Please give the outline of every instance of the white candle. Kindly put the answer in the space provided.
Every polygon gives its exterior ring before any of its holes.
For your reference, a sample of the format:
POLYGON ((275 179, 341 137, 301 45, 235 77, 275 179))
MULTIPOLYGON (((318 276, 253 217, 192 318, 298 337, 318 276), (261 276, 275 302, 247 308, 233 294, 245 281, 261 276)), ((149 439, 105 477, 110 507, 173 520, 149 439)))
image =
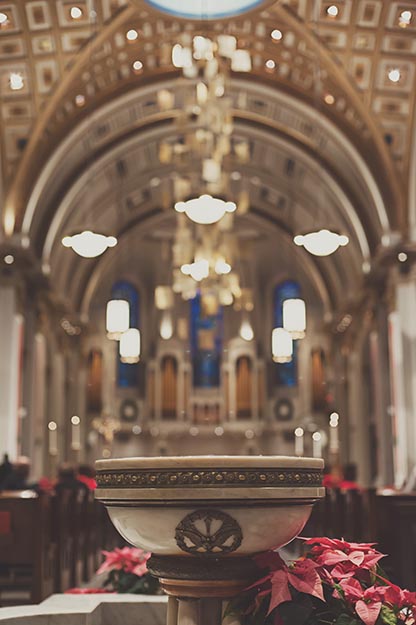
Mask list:
POLYGON ((72 424, 71 433, 71 446, 72 450, 77 451, 81 450, 80 424, 80 418, 75 415, 71 419, 71 426, 72 424))
POLYGON ((338 413, 333 412, 330 416, 329 423, 330 428, 329 431, 329 444, 330 452, 334 453, 338 453, 339 449, 339 417, 338 413))
POLYGON ((58 439, 57 426, 56 422, 52 421, 51 420, 48 424, 49 438, 49 454, 52 456, 56 456, 58 453, 58 439))
POLYGON ((295 455, 298 456, 303 456, 304 454, 304 432, 303 428, 299 427, 294 431, 295 437, 295 455))
POLYGON ((322 456, 322 437, 320 432, 314 432, 312 436, 313 444, 313 457, 316 458, 321 458, 322 456))

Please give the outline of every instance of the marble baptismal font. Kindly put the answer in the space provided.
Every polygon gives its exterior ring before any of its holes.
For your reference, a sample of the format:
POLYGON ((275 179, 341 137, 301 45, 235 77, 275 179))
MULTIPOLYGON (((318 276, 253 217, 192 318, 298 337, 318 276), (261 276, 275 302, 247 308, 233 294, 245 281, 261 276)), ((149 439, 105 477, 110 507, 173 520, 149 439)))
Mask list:
POLYGON ((153 553, 147 567, 157 577, 169 598, 167 625, 221 625, 225 603, 250 584, 257 575, 252 556, 260 552, 281 547, 299 535, 308 520, 314 502, 325 495, 322 486, 323 461, 319 459, 276 456, 192 456, 184 457, 133 458, 101 460, 96 463, 98 488, 95 496, 104 503, 117 530, 129 543, 153 553))

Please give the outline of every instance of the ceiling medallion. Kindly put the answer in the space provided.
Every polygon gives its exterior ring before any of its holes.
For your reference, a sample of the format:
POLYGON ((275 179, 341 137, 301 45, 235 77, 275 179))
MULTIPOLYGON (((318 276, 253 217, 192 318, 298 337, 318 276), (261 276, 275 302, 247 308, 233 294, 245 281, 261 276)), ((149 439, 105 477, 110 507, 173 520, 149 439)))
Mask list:
POLYGON ((258 7, 263 4, 264 0, 223 0, 219 3, 218 0, 146 0, 147 3, 157 9, 175 16, 190 19, 209 19, 211 20, 221 18, 236 16, 258 7))
POLYGON ((320 257, 328 256, 335 252, 340 247, 346 246, 349 242, 349 238, 345 235, 341 235, 323 228, 322 230, 302 235, 294 236, 294 243, 299 246, 303 246, 307 251, 316 256, 322 256, 320 257))

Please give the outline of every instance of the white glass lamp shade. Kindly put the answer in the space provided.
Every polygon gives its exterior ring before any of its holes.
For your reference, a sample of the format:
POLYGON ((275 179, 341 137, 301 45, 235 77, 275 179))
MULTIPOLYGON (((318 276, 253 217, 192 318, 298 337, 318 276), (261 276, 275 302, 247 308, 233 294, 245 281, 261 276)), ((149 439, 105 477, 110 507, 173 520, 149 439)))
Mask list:
POLYGON ((226 275, 230 273, 232 269, 231 265, 228 263, 222 258, 218 258, 216 262, 215 263, 215 272, 219 275, 226 275))
POLYGON ((218 198, 205 194, 197 198, 192 199, 185 202, 177 202, 174 209, 178 212, 185 212, 188 217, 194 222, 200 224, 212 224, 217 222, 227 213, 231 213, 235 211, 237 207, 234 202, 226 202, 218 198))
POLYGON ((106 323, 107 337, 112 340, 120 340, 122 334, 129 329, 130 321, 130 309, 128 301, 124 300, 111 300, 107 303, 106 314, 106 323))
POLYGON ((180 68, 191 68, 193 64, 192 57, 192 51, 190 47, 184 47, 178 43, 173 46, 172 51, 172 63, 175 67, 180 68))
POLYGON ((119 346, 119 353, 121 362, 128 364, 134 364, 140 361, 141 346, 141 340, 140 331, 135 328, 131 328, 124 332, 121 336, 119 346))
POLYGON ((231 67, 232 71, 237 72, 250 72, 252 68, 252 65, 250 53, 248 50, 239 49, 234 52, 231 59, 231 67))
POLYGON ((84 232, 71 236, 67 236, 62 239, 62 244, 66 247, 70 247, 79 255, 86 258, 94 258, 105 252, 108 247, 114 247, 117 243, 117 239, 112 236, 107 236, 89 231, 84 231, 84 232))
POLYGON ((165 310, 162 315, 160 323, 160 335, 163 340, 168 340, 172 338, 173 334, 173 324, 172 315, 169 310, 165 310))
POLYGON ((202 176, 203 180, 207 183, 218 183, 221 178, 221 163, 213 158, 203 159, 202 166, 202 176))
POLYGON ((147 3, 164 12, 172 14, 178 17, 201 20, 202 19, 216 19, 238 15, 256 7, 262 4, 263 0, 223 0, 220 2, 217 0, 146 0, 147 3))
POLYGON ((168 286, 157 286, 155 289, 155 305, 157 309, 162 310, 166 310, 171 309, 174 305, 174 293, 172 287, 168 286))
POLYGON ((230 289, 225 287, 219 289, 219 303, 223 306, 228 306, 232 305, 234 300, 233 295, 230 289))
POLYGON ((218 35, 217 39, 218 43, 219 54, 225 57, 232 58, 233 55, 237 47, 237 40, 233 35, 228 35, 222 34, 224 35, 218 35))
POLYGON ((300 339, 304 338, 306 329, 306 309, 305 300, 298 298, 285 300, 283 303, 283 326, 286 331, 290 333, 293 339, 300 339))
POLYGON ((241 338, 246 341, 249 342, 253 340, 254 338, 254 331, 249 319, 248 318, 244 318, 241 324, 239 333, 241 338))
POLYGON ((292 361, 293 351, 293 340, 291 335, 283 328, 275 328, 272 332, 272 355, 274 362, 281 363, 286 363, 292 361))
POLYGON ((199 283, 201 281, 209 276, 209 264, 208 260, 204 259, 200 259, 191 264, 185 264, 181 266, 181 271, 184 275, 189 276, 199 283))
POLYGON ((293 238, 296 245, 305 247, 305 249, 313 255, 322 257, 330 255, 336 251, 341 246, 345 246, 349 243, 349 239, 346 235, 341 235, 323 228, 322 230, 302 235, 298 235, 293 238))

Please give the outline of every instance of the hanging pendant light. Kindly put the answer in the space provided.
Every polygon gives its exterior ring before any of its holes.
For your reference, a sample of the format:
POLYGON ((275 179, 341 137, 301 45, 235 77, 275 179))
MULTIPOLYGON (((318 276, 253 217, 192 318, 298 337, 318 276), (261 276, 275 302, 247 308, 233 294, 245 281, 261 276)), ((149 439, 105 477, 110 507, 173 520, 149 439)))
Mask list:
POLYGON ((122 334, 129 329, 130 321, 130 307, 128 301, 119 299, 120 300, 112 300, 108 301, 106 311, 106 325, 107 337, 111 340, 120 340, 122 334))
POLYGON ((125 332, 121 335, 119 346, 119 351, 120 359, 122 363, 130 364, 134 364, 139 362, 140 358, 141 348, 141 340, 140 331, 135 328, 130 328, 125 332))
POLYGON ((283 329, 290 333, 292 339, 301 339, 305 337, 306 325, 306 308, 305 301, 300 298, 295 298, 291 299, 288 299, 283 302, 283 329))
POLYGON ((62 244, 66 247, 70 247, 80 256, 87 258, 93 258, 97 257, 105 252, 107 248, 114 247, 117 243, 117 239, 113 236, 107 236, 89 231, 85 231, 71 236, 67 236, 62 239, 62 244))
POLYGON ((323 228, 322 230, 308 233, 304 235, 298 235, 294 237, 294 243, 299 246, 303 246, 307 251, 316 256, 324 257, 332 254, 340 248, 349 244, 349 238, 345 235, 341 235, 323 228))
MULTIPOLYGON (((225 213, 231 213, 236 211, 237 205, 233 202, 226 202, 221 199, 213 197, 207 194, 185 201, 180 201, 175 204, 175 210, 180 213, 183 212, 194 222, 200 224, 212 224, 217 222, 224 217, 225 213)), ((202 177, 210 182, 215 182, 218 176, 217 165, 212 159, 208 159, 210 164, 205 167, 209 170, 207 176, 202 177), (214 168, 216 171, 211 171, 210 167, 214 168)))
POLYGON ((277 363, 286 363, 292 361, 293 351, 293 340, 291 335, 283 328, 275 328, 272 332, 272 353, 273 361, 277 363))
POLYGON ((248 342, 252 341, 254 338, 254 331, 252 326, 248 317, 243 317, 239 332, 241 338, 248 342))
POLYGON ((165 310, 162 315, 160 323, 160 335, 162 339, 167 340, 171 339, 173 335, 173 324, 172 315, 170 310, 165 310))

